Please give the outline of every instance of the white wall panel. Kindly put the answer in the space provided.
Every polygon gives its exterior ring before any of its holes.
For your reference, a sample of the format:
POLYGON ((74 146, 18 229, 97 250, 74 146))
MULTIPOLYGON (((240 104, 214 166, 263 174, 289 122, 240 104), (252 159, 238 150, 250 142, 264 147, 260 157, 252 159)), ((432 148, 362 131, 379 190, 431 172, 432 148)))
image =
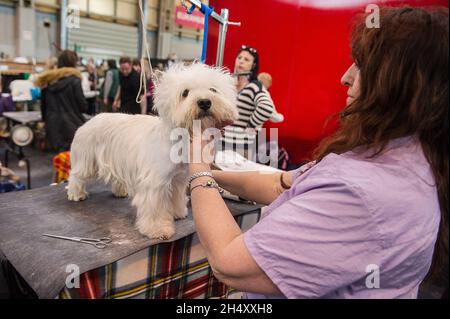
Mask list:
POLYGON ((180 38, 176 36, 172 36, 171 51, 177 54, 178 58, 190 60, 191 59, 196 59, 196 58, 200 60, 202 52, 202 41, 197 41, 193 39, 184 38, 180 38))
POLYGON ((15 24, 15 9, 12 7, 0 5, 0 52, 3 52, 11 57, 15 57, 15 36, 14 31, 15 27, 14 22, 15 24))
POLYGON ((50 46, 52 41, 58 43, 59 41, 58 37, 59 23, 56 14, 45 13, 36 11, 36 16, 35 20, 36 24, 35 31, 35 52, 37 61, 45 61, 48 57, 56 55, 56 51, 54 46, 50 46), (48 29, 44 27, 44 21, 48 21, 52 24, 48 29))
POLYGON ((137 44, 138 32, 137 27, 122 25, 80 17, 80 29, 69 29, 68 36, 68 45, 69 49, 75 49, 75 44, 81 48, 79 55, 86 58, 93 57, 94 59, 117 58, 122 55, 126 55, 133 57, 137 57, 137 44))

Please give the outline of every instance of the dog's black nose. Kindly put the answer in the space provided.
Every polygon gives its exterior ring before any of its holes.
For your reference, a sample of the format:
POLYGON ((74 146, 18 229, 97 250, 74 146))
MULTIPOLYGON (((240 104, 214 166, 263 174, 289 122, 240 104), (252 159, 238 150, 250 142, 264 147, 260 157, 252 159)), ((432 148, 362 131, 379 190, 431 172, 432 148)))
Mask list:
POLYGON ((210 109, 211 105, 212 105, 211 100, 207 99, 201 99, 197 101, 198 106, 203 110, 206 111, 209 109, 210 109))

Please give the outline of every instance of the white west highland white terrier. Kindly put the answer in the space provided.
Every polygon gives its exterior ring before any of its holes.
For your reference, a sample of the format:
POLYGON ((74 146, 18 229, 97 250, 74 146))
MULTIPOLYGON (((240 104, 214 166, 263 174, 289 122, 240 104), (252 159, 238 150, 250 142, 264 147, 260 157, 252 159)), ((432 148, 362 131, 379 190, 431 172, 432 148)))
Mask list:
POLYGON ((100 179, 112 184, 112 193, 118 197, 132 196, 132 203, 137 209, 136 228, 143 234, 151 238, 168 239, 175 233, 174 219, 186 218, 187 214, 187 201, 186 192, 188 169, 188 163, 174 163, 170 157, 171 149, 175 142, 170 139, 171 130, 182 127, 192 133, 194 120, 200 120, 202 128, 222 127, 233 122, 238 116, 236 105, 236 91, 233 78, 227 71, 202 64, 195 64, 188 66, 177 64, 161 75, 159 82, 155 89, 155 105, 160 117, 141 115, 111 114, 103 113, 93 118, 77 130, 71 148, 71 169, 68 188, 68 200, 79 201, 86 199, 87 195, 85 185, 89 179, 100 179))

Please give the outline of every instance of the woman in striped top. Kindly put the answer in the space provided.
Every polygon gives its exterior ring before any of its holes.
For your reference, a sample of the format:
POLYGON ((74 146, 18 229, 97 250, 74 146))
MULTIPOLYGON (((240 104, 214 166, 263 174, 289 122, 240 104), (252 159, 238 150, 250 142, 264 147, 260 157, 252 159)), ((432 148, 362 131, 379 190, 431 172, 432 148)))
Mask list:
POLYGON ((267 91, 257 79, 259 64, 259 57, 256 49, 246 46, 242 46, 235 62, 235 67, 234 71, 237 76, 237 81, 236 85, 239 93, 237 99, 237 105, 239 113, 239 118, 231 125, 226 127, 223 140, 223 146, 227 149, 232 149, 249 159, 254 159, 254 154, 251 150, 256 150, 256 137, 257 133, 265 122, 270 119, 274 108, 273 102, 267 91))

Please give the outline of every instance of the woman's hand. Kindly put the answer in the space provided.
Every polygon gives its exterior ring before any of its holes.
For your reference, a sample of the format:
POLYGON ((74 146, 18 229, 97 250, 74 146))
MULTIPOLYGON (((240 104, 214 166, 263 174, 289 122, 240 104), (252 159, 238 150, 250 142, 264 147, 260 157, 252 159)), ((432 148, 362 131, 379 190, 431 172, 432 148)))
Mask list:
POLYGON ((209 165, 214 162, 215 154, 215 143, 219 140, 221 135, 221 131, 217 129, 207 129, 201 133, 202 134, 194 132, 191 138, 189 150, 190 150, 189 164, 204 164, 209 165))

